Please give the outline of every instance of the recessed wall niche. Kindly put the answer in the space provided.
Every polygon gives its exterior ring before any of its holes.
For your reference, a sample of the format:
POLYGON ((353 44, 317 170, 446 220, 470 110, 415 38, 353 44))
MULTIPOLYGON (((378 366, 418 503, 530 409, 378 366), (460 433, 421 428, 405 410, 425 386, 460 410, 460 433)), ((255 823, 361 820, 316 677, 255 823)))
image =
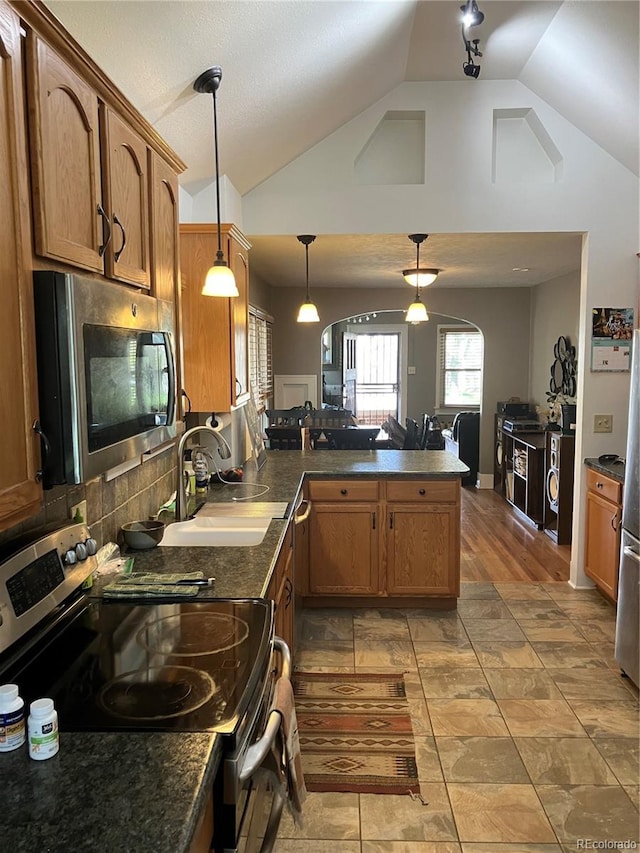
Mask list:
POLYGON ((562 177, 563 158, 534 110, 530 108, 520 109, 499 109, 493 111, 492 168, 492 183, 503 183, 525 182, 532 183, 557 183, 562 177))
POLYGON ((425 113, 421 111, 389 111, 384 116, 354 161, 354 176, 357 184, 368 185, 386 185, 425 184, 425 113))

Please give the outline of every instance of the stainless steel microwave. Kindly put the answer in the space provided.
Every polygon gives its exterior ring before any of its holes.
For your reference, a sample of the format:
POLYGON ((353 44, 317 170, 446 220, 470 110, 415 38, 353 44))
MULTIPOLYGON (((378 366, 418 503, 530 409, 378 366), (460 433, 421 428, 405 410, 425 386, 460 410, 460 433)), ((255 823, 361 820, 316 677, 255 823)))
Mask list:
POLYGON ((105 280, 92 280, 58 272, 35 272, 34 293, 40 420, 43 433, 43 482, 45 489, 58 484, 83 482, 133 459, 175 437, 176 380, 173 335, 175 322, 172 305, 105 280))

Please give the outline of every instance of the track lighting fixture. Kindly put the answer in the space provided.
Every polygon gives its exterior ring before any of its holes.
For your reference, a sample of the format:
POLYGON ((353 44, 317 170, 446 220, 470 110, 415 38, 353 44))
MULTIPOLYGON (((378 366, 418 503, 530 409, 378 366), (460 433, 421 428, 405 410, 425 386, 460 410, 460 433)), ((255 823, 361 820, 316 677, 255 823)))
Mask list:
POLYGON ((312 323, 319 322, 319 317, 317 309, 314 303, 310 300, 309 281, 309 272, 308 249, 309 245, 316 239, 315 235, 298 235, 297 240, 305 246, 306 268, 306 295, 305 300, 300 307, 297 318, 297 323, 312 323))
POLYGON ((480 25, 484 20, 484 15, 479 9, 476 0, 467 0, 467 2, 460 7, 462 14, 462 36, 465 49, 467 53, 467 59, 463 64, 463 71, 466 76, 478 79, 481 66, 473 62, 473 57, 482 57, 483 55, 479 48, 479 38, 469 39, 469 31, 471 27, 480 25))
POLYGON ((222 70, 219 66, 215 66, 201 73, 192 86, 197 93, 206 93, 213 95, 214 154, 215 160, 216 209, 217 221, 217 246, 216 259, 207 273, 201 293, 206 296, 229 297, 238 297, 239 293, 233 273, 224 259, 221 243, 220 202, 218 155, 218 142, 216 96, 216 92, 221 82, 222 70))
POLYGON ((440 271, 439 269, 431 268, 421 268, 419 255, 420 251, 420 244, 424 242, 429 235, 427 234, 412 234, 408 236, 410 240, 416 244, 416 264, 415 268, 403 270, 402 274, 409 285, 417 287, 425 287, 433 283, 436 279, 440 271))

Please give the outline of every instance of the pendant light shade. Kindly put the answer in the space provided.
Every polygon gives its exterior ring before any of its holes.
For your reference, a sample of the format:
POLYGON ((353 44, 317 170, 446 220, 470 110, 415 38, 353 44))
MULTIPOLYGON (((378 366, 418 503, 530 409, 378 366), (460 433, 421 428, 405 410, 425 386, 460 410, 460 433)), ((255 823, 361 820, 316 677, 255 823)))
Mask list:
POLYGON ((428 236, 427 234, 413 234, 408 236, 410 240, 416 244, 416 264, 415 268, 403 270, 403 276, 408 284, 415 287, 425 287, 433 283, 436 279, 440 271, 439 269, 431 268, 420 268, 419 258, 420 244, 426 240, 428 236))
POLYGON ((309 272, 308 249, 309 245, 316 239, 315 235, 298 235, 297 238, 305 247, 306 267, 306 295, 305 300, 300 307, 297 317, 297 323, 312 323, 319 322, 319 317, 317 309, 314 303, 310 300, 309 281, 309 272))
POLYGON ((217 65, 201 73, 194 83, 193 87, 196 92, 201 93, 211 94, 213 98, 214 154, 215 164, 216 208, 217 236, 217 246, 216 259, 207 273, 201 293, 206 296, 229 297, 238 297, 239 293, 233 273, 224 258, 221 242, 220 203, 218 152, 218 141, 216 93, 221 81, 222 69, 217 65))
POLYGON ((407 323, 416 324, 428 321, 429 319, 428 313, 424 304, 421 300, 418 292, 415 300, 408 308, 405 318, 407 323))

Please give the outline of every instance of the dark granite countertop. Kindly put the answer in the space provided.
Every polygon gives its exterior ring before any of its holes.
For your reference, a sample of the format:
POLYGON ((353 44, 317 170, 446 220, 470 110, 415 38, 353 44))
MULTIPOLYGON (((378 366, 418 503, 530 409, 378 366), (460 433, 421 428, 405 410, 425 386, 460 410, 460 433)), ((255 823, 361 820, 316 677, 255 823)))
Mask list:
MULTIPOLYGON (((213 733, 61 733, 59 754, 44 762, 29 759, 26 747, 0 756, 3 773, 3 805, 0 818, 0 846, 15 853, 110 853, 124 850, 139 853, 186 853, 209 794, 221 754, 221 740, 213 733)), ((412 478, 448 478, 464 475, 469 469, 448 451, 383 451, 269 451, 266 465, 259 471, 248 462, 243 484, 211 486, 206 496, 207 502, 225 502, 254 493, 256 501, 287 502, 286 518, 273 519, 262 544, 250 547, 185 548, 161 547, 135 553, 135 571, 201 571, 216 578, 215 588, 203 588, 198 598, 264 596, 303 477, 412 478)), ((97 581, 89 595, 97 596, 112 576, 97 581)))
POLYGON ((598 472, 615 480, 620 483, 624 483, 625 469, 625 463, 621 460, 615 462, 603 463, 599 462, 598 458, 585 458, 584 463, 586 466, 598 472))

